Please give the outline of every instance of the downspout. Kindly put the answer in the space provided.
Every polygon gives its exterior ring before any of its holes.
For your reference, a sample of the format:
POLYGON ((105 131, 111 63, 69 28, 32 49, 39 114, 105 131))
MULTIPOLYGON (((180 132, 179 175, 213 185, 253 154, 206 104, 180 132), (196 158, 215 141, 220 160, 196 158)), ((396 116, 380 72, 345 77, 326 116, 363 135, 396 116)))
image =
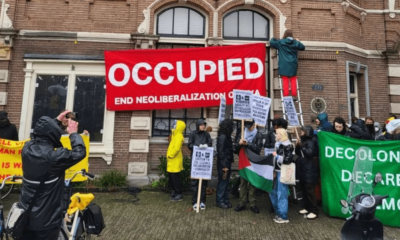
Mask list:
POLYGON ((350 61, 346 61, 346 75, 347 89, 347 93, 348 109, 348 122, 350 125, 351 121, 351 114, 350 97, 350 76, 349 67, 350 61))

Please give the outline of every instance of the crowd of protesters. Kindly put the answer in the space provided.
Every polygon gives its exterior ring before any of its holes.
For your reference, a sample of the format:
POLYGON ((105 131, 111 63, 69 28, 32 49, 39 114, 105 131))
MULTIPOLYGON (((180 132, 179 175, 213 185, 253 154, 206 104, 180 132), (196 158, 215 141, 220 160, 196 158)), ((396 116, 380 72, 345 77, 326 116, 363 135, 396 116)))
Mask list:
MULTIPOLYGON (((376 141, 400 140, 400 127, 391 132, 386 131, 385 126, 381 128, 379 122, 375 122, 371 116, 361 119, 353 117, 351 122, 347 123, 342 117, 336 117, 331 124, 326 113, 320 113, 315 120, 317 126, 315 129, 309 125, 300 127, 294 139, 287 129, 289 123, 281 118, 272 120, 272 127, 264 137, 253 121, 245 121, 243 139, 240 126, 234 131, 234 120, 226 119, 220 123, 216 139, 212 139, 210 135, 204 119, 198 119, 195 130, 189 135, 188 149, 192 151, 194 146, 205 148, 215 145, 218 179, 216 195, 216 206, 223 209, 233 208, 229 199, 230 194, 239 197, 239 203, 234 209, 237 213, 246 209, 246 203, 250 203, 250 210, 256 214, 261 212, 256 204, 256 193, 258 189, 245 179, 240 177, 236 183, 231 184, 232 168, 234 157, 243 148, 247 154, 260 155, 263 148, 265 155, 271 154, 274 159, 274 181, 273 188, 269 195, 270 212, 275 212, 276 216, 273 220, 278 223, 288 223, 288 195, 290 191, 287 185, 280 182, 280 168, 282 164, 296 163, 296 177, 303 201, 303 208, 298 212, 310 220, 318 218, 319 212, 317 199, 319 179, 319 151, 317 133, 321 131, 330 132, 357 139, 376 141)), ((186 127, 182 121, 177 121, 172 131, 171 143, 168 149, 168 169, 172 191, 171 201, 182 201, 182 184, 176 172, 182 171, 182 161, 183 131, 186 127)), ((206 190, 208 182, 204 180, 201 189, 198 188, 199 180, 192 180, 191 187, 193 191, 192 203, 195 210, 200 207, 203 211, 206 207, 206 190), (200 206, 197 206, 197 192, 201 190, 200 206)), ((386 121, 385 125, 397 118, 393 115, 386 121)))

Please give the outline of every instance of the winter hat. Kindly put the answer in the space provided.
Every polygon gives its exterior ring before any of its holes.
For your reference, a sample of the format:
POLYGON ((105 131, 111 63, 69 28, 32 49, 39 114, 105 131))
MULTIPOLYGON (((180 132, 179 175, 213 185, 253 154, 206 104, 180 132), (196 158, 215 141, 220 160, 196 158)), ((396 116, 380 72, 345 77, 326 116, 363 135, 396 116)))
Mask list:
POLYGON ((8 113, 5 111, 0 111, 0 121, 3 120, 9 119, 8 118, 8 113))

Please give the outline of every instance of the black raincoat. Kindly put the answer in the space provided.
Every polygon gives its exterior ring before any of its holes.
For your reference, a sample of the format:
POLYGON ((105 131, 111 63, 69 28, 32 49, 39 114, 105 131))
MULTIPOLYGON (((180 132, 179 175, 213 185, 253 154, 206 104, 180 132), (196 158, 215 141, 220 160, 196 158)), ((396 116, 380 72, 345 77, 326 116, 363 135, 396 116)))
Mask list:
POLYGON ((42 176, 47 168, 48 164, 52 163, 52 167, 46 171, 45 178, 45 183, 43 187, 40 191, 37 199, 33 207, 26 230, 41 231, 61 226, 62 217, 62 203, 65 172, 67 169, 76 164, 86 157, 86 148, 82 138, 79 134, 74 133, 69 136, 71 143, 72 151, 62 147, 60 140, 62 133, 57 121, 48 117, 41 117, 35 127, 30 141, 26 142, 22 151, 23 175, 24 178, 21 191, 20 200, 20 204, 22 208, 27 209, 30 201, 33 197, 39 185, 42 176))
POLYGON ((0 111, 0 138, 14 141, 18 141, 19 140, 18 136, 18 132, 16 126, 13 124, 11 124, 7 116, 7 112, 3 111, 0 111))
POLYGON ((207 131, 201 131, 199 130, 199 126, 207 123, 203 120, 205 119, 198 119, 196 125, 196 131, 191 132, 190 136, 189 134, 188 147, 190 151, 193 151, 193 147, 196 146, 198 147, 200 145, 206 144, 209 146, 207 147, 212 147, 212 139, 210 135, 207 131))
POLYGON ((296 154, 298 157, 296 160, 296 169, 297 179, 304 182, 309 183, 313 183, 317 182, 318 178, 318 170, 315 160, 314 162, 314 157, 316 157, 318 152, 318 146, 313 138, 314 132, 313 128, 310 126, 305 126, 306 133, 305 136, 301 136, 301 146, 297 145, 295 149, 296 154))

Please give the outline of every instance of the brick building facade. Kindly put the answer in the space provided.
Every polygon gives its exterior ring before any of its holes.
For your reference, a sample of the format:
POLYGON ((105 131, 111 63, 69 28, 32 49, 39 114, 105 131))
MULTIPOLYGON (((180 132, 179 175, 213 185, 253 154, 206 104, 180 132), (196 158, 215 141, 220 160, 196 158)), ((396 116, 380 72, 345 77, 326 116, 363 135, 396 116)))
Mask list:
MULTIPOLYGON (((400 0, 145 0, 3 0, 0 24, 0 110, 8 111, 11 122, 18 126, 20 139, 28 138, 35 119, 42 114, 54 115, 62 109, 73 109, 88 119, 83 125, 91 130, 90 169, 95 173, 114 168, 127 172, 130 179, 148 181, 148 173, 157 173, 158 157, 165 154, 168 144, 166 135, 169 127, 169 120, 176 118, 185 118, 189 126, 195 118, 203 116, 214 129, 212 136, 216 137, 218 108, 214 107, 194 110, 113 112, 106 111, 104 103, 105 94, 104 83, 105 70, 103 52, 107 50, 191 47, 207 47, 255 42, 264 42, 268 46, 268 39, 273 36, 281 37, 286 29, 292 29, 296 38, 300 39, 306 46, 306 51, 300 53, 298 74, 305 124, 311 124, 315 115, 310 106, 312 99, 318 97, 325 100, 331 121, 336 115, 348 119, 353 115, 363 117, 370 115, 381 123, 391 114, 400 114, 400 0), (266 27, 262 31, 258 26, 266 27), (161 131, 159 124, 164 124, 161 131), (59 85, 65 89, 52 86, 59 85), (245 28, 254 30, 249 32, 245 28)), ((268 95, 274 100, 271 116, 281 116, 281 111, 276 52, 268 49, 267 68, 268 95)))

